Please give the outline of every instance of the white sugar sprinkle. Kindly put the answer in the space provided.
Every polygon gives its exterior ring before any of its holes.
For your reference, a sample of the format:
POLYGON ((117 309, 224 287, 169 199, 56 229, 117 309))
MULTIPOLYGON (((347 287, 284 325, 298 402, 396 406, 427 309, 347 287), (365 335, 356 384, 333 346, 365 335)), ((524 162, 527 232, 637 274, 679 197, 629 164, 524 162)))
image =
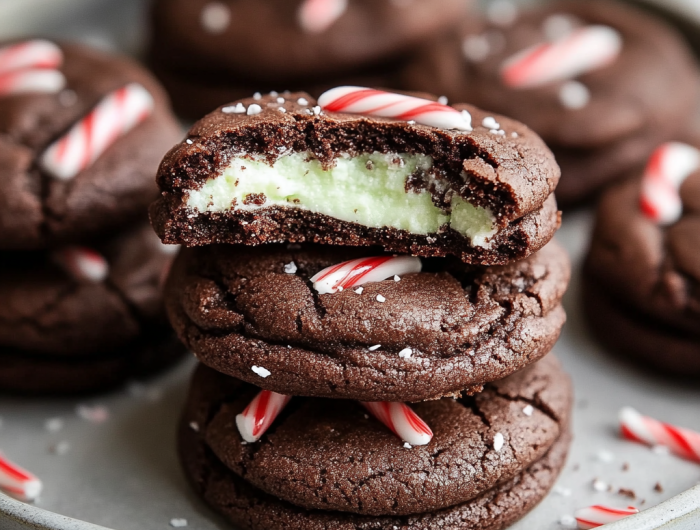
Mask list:
POLYGON ((596 459, 602 462, 606 463, 610 463, 614 461, 615 457, 613 453, 607 450, 600 450, 595 455, 596 459))
POLYGON ((284 265, 284 272, 288 274, 294 274, 296 273, 298 269, 295 263, 293 261, 289 263, 284 265))
POLYGON ((670 453, 670 449, 668 446, 662 445, 655 445, 652 447, 652 451, 656 454, 661 455, 669 455, 670 453))
POLYGON ((371 351, 374 351, 382 347, 381 346, 380 344, 376 344, 378 345, 374 345, 368 348, 370 352, 371 351))
POLYGON ((233 113, 238 114, 242 114, 246 112, 246 107, 241 103, 236 104, 238 105, 232 106, 226 106, 221 109, 223 113, 229 114, 233 113))
POLYGON ((591 98, 590 90, 583 84, 577 81, 568 81, 562 85, 559 94, 559 98, 560 102, 565 108, 573 110, 578 110, 587 106, 591 98))
POLYGON ((302 97, 297 100, 297 103, 302 106, 307 106, 309 103, 307 99, 302 97))
POLYGON ((491 47, 485 35, 473 35, 464 39, 462 45, 462 52, 467 59, 473 62, 481 62, 485 60, 491 52, 491 47))
POLYGON ((574 516, 570 515, 562 515, 559 520, 559 524, 565 528, 572 529, 574 529, 578 527, 577 522, 574 516))
POLYGON ((68 453, 71 447, 69 442, 64 440, 56 443, 49 448, 50 452, 58 456, 62 456, 68 453))
POLYGON ((519 136, 520 135, 516 132, 512 132, 511 135, 512 138, 518 138, 519 136))
POLYGON ((411 449, 412 447, 412 445, 407 442, 405 442, 403 446, 403 447, 407 449, 411 449))
POLYGON ((199 432, 200 430, 199 424, 197 422, 193 421, 189 423, 189 428, 195 432, 199 432))
POLYGON ((592 481, 592 486, 595 491, 599 492, 603 492, 607 490, 608 488, 608 484, 603 481, 599 479, 594 479, 593 483, 592 481))
POLYGON ((414 120, 411 120, 407 121, 407 124, 411 125, 415 125, 416 123, 416 121, 414 120))
POLYGON ((170 520, 170 526, 177 528, 187 527, 188 526, 188 522, 186 519, 182 518, 174 518, 170 520))
POLYGON ((65 423, 62 418, 55 417, 57 418, 52 418, 45 421, 44 426, 45 429, 50 432, 57 432, 63 429, 65 423))
POLYGON ((76 414, 83 419, 92 423, 104 423, 109 417, 109 411, 105 407, 98 405, 92 406, 81 404, 76 407, 76 414))
POLYGON ((263 378, 266 378, 271 375, 270 371, 263 367, 256 366, 252 366, 251 370, 259 376, 263 378))
POLYGON ((278 110, 279 111, 283 113, 287 113, 286 108, 282 107, 279 107, 278 110))
POLYGON ((358 287, 354 292, 358 294, 362 294, 363 290, 364 290, 363 287, 358 287))
POLYGON ((447 105, 448 103, 448 98, 445 96, 440 96, 437 101, 441 104, 443 105, 447 105))
POLYGON ((394 275, 394 280, 395 282, 399 282, 401 279, 398 275, 394 275))
POLYGON ((368 414, 364 414, 364 418, 367 419, 369 419, 369 415, 368 414))
POLYGON ((573 494, 572 489, 561 486, 558 485, 553 488, 553 492, 558 495, 565 497, 569 497, 573 494))
POLYGON ((533 406, 528 404, 523 409, 523 413, 527 416, 532 416, 533 412, 534 412, 534 408, 533 406))
POLYGON ((212 2, 206 5, 205 5, 200 14, 200 23, 205 30, 213 34, 219 34, 224 32, 230 24, 231 14, 229 8, 224 4, 220 2, 212 2))
POLYGON ((518 8, 511 0, 495 0, 488 5, 487 16, 490 22, 496 25, 503 26, 510 26, 517 20, 518 14, 518 8))
POLYGON ((253 97, 255 100, 259 100, 263 97, 262 96, 260 92, 255 92, 253 96, 253 97))
POLYGON ((502 433, 498 432, 499 433, 496 433, 494 437, 493 444, 494 450, 498 452, 503 448, 504 442, 504 437, 502 433))
POLYGON ((282 104, 285 103, 285 99, 281 97, 278 97, 276 100, 278 104, 282 104))
POLYGON ((251 104, 248 108, 247 113, 247 115, 256 115, 261 113, 263 108, 259 105, 255 104, 251 104))
POLYGON ((345 289, 341 286, 338 286, 337 289, 338 292, 341 292, 345 289))
POLYGON ((412 349, 410 348, 405 348, 399 352, 399 357, 402 358, 410 358, 412 354, 412 349))
POLYGON ((322 110, 320 106, 314 106, 313 109, 313 114, 317 116, 321 114, 321 110, 322 110))
POLYGON ((279 95, 280 94, 276 91, 273 91, 269 92, 269 95, 273 97, 278 97, 279 95))
POLYGON ((186 142, 187 144, 192 145, 193 143, 194 142, 190 139, 187 139, 186 142))
POLYGON ((542 28, 546 38, 550 41, 557 41, 567 36, 575 30, 581 23, 576 17, 565 14, 554 14, 547 17, 542 24, 542 28))
POLYGON ((472 130, 472 117, 470 113, 466 110, 462 110, 462 117, 464 120, 468 129, 464 129, 468 132, 472 130))
POLYGON ((378 294, 376 298, 377 301, 381 303, 385 302, 386 300, 386 298, 380 294, 378 294))
POLYGON ((490 116, 488 116, 483 119, 482 124, 485 127, 489 129, 496 129, 496 130, 500 129, 500 124, 496 121, 494 117, 490 116))

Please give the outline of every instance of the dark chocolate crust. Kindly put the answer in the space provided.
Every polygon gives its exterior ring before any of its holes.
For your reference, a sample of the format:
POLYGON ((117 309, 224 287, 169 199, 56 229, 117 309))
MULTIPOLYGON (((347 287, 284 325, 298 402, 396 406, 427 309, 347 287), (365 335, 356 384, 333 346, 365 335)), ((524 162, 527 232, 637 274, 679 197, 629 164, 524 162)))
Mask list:
POLYGON ((160 281, 173 258, 171 248, 166 250, 145 222, 126 229, 122 235, 105 241, 95 242, 93 248, 102 254, 109 264, 109 274, 105 282, 78 281, 56 264, 48 251, 0 253, 0 328, 0 356, 5 354, 49 357, 57 359, 77 358, 87 362, 87 357, 101 357, 104 351, 110 352, 138 341, 151 327, 165 324, 160 281))
POLYGON ((472 133, 439 129, 387 119, 337 113, 314 114, 310 109, 315 103, 307 93, 294 93, 285 98, 286 113, 279 112, 280 105, 273 96, 241 100, 243 105, 259 104, 263 109, 260 114, 250 116, 216 111, 201 120, 189 131, 187 140, 172 149, 164 159, 156 178, 163 194, 151 207, 151 218, 157 232, 164 241, 192 246, 219 243, 257 244, 286 241, 354 245, 382 244, 389 251, 427 256, 453 254, 470 263, 497 264, 524 257, 544 246, 559 226, 559 217, 551 195, 559 179, 559 170, 550 152, 541 140, 522 124, 501 116, 494 116, 506 134, 495 134, 481 124, 488 113, 467 105, 454 105, 459 110, 469 110, 475 127, 472 133), (250 212, 236 210, 220 213, 196 212, 186 207, 187 191, 199 188, 223 168, 234 153, 258 154, 274 161, 282 149, 297 152, 311 151, 324 164, 331 165, 339 153, 388 152, 422 153, 431 156, 452 190, 473 204, 492 209, 500 231, 490 248, 473 247, 467 238, 450 229, 445 232, 420 236, 398 230, 369 228, 286 207, 263 208, 250 212), (298 105, 300 96, 309 100, 309 106, 298 105))
POLYGON ((680 191, 684 209, 682 217, 669 227, 659 226, 642 214, 639 207, 640 179, 631 179, 608 190, 601 199, 590 249, 585 264, 586 281, 592 288, 586 299, 590 323, 597 335, 614 350, 627 355, 639 350, 638 356, 659 370, 678 375, 700 373, 700 172, 696 172, 683 183, 680 191), (614 321, 619 328, 612 328, 614 321))
POLYGON ((556 1, 537 9, 522 12, 512 26, 467 21, 460 32, 446 35, 424 49, 403 74, 402 88, 444 94, 454 101, 468 101, 523 121, 542 137, 552 149, 562 170, 562 185, 557 190, 557 198, 563 204, 569 205, 588 197, 607 183, 625 176, 642 164, 655 146, 688 130, 696 110, 700 89, 700 79, 693 55, 680 34, 661 20, 629 5, 609 0, 556 1), (500 67, 507 58, 531 45, 546 41, 543 22, 554 13, 572 16, 584 24, 610 25, 621 33, 623 40, 622 52, 612 65, 576 78, 591 92, 591 101, 582 109, 566 109, 559 100, 560 82, 533 89, 517 90, 508 88, 500 81, 500 67), (469 61, 462 50, 466 36, 480 36, 490 43, 490 53, 481 61, 469 61), (596 156, 605 159, 595 164, 596 156))
POLYGON ((414 405, 414 410, 433 429, 434 437, 427 446, 405 448, 402 441, 376 420, 367 415, 364 408, 355 401, 296 397, 257 444, 244 444, 236 427, 236 418, 258 392, 258 388, 201 366, 193 378, 188 408, 197 411, 204 420, 197 425, 206 443, 221 462, 251 485, 292 504, 309 509, 334 510, 369 515, 404 515, 433 511, 465 502, 514 477, 543 457, 567 427, 572 398, 570 382, 553 355, 503 380, 490 384, 477 396, 455 400, 448 398, 414 405), (497 432, 505 438, 505 445, 496 451, 492 444, 497 432), (529 417, 522 411, 528 404, 534 409, 529 417))
POLYGON ((347 9, 328 30, 318 33, 305 32, 298 22, 297 12, 302 0, 228 0, 222 3, 230 15, 229 23, 218 32, 209 30, 202 22, 203 9, 210 4, 209 0, 158 0, 153 5, 151 17, 152 34, 149 54, 152 61, 184 76, 197 77, 216 75, 235 83, 236 79, 246 79, 260 83, 283 83, 291 79, 327 77, 365 69, 371 66, 399 58, 436 35, 451 28, 468 14, 473 1, 467 0, 415 0, 403 5, 397 2, 377 2, 373 0, 355 0, 348 2, 347 9))
POLYGON ((398 282, 391 280, 365 284, 361 296, 351 290, 319 296, 307 280, 319 270, 346 260, 379 254, 381 250, 348 247, 267 245, 256 247, 225 245, 184 250, 174 265, 166 286, 166 308, 177 335, 204 363, 221 372, 283 394, 367 400, 414 401, 437 398, 507 376, 546 355, 556 341, 565 318, 560 300, 568 285, 570 266, 565 251, 553 242, 538 253, 521 262, 486 268, 470 267, 453 258, 424 260, 424 273, 406 275, 398 282), (263 380, 250 369, 254 366, 262 366, 273 374, 263 380), (293 261, 297 268, 296 274, 286 274, 283 267, 293 261), (402 358, 397 354, 406 347, 413 349, 411 358, 402 358), (383 304, 376 300, 378 293, 386 298, 383 304), (368 347, 379 344, 383 346, 371 352, 368 347))
POLYGON ((116 387, 131 379, 142 379, 154 375, 171 366, 185 356, 186 350, 169 328, 155 326, 144 335, 127 344, 123 344, 115 350, 94 352, 90 355, 79 357, 63 357, 29 354, 25 351, 5 348, 0 348, 0 392, 12 394, 50 396, 61 396, 103 393, 116 387))
POLYGON ((64 63, 61 69, 67 81, 66 89, 58 94, 29 94, 0 98, 0 249, 37 249, 78 242, 109 233, 141 217, 148 204, 158 195, 152 179, 160 160, 169 147, 181 137, 181 130, 170 111, 167 97, 157 81, 144 69, 134 62, 123 57, 108 55, 79 45, 60 44, 64 54, 64 63), (55 180, 39 168, 37 159, 48 146, 85 115, 106 94, 131 82, 141 83, 154 96, 155 108, 151 116, 108 148, 93 164, 69 181, 55 180))
POLYGON ((239 528, 249 530, 328 530, 386 530, 397 528, 404 530, 424 530, 430 528, 440 528, 446 530, 502 530, 524 516, 542 500, 554 483, 565 463, 571 438, 568 432, 563 433, 545 456, 513 479, 492 489, 465 503, 430 513, 405 516, 368 516, 339 512, 303 509, 264 493, 244 481, 223 465, 206 446, 201 434, 192 430, 189 425, 197 416, 185 414, 178 435, 178 450, 185 474, 195 490, 207 504, 239 528))

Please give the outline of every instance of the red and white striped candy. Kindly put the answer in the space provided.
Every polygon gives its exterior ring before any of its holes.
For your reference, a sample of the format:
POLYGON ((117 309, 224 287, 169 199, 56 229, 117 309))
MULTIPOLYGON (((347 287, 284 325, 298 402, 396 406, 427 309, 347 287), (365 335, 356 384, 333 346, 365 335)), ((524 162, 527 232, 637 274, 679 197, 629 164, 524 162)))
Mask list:
POLYGON ((622 436, 630 440, 653 446, 667 446, 671 452, 684 458, 700 462, 700 433, 695 432, 687 429, 676 427, 642 415, 632 408, 626 407, 621 410, 619 416, 622 436))
POLYGON ((347 0, 304 0, 299 8, 298 15, 299 23, 303 30, 312 33, 322 33, 332 26, 343 14, 347 8, 347 0))
POLYGON ((58 264, 77 281, 87 281, 97 283, 104 281, 107 277, 109 272, 109 266, 104 257, 92 249, 84 247, 73 246, 64 248, 54 252, 53 257, 58 264))
POLYGON ((22 501, 27 502, 31 501, 37 498, 41 492, 43 487, 41 480, 31 473, 27 471, 10 461, 0 452, 0 488, 6 493, 22 501))
POLYGON ((632 515, 639 513, 638 509, 631 506, 622 509, 612 508, 601 505, 595 505, 589 507, 583 508, 576 511, 574 515, 580 530, 586 530, 599 527, 619 520, 632 515))
POLYGON ((59 70, 41 69, 29 69, 0 74, 0 97, 29 93, 56 93, 61 91, 65 87, 66 81, 64 76, 59 70))
POLYGON ((386 426, 403 441, 415 446, 428 444, 433 437, 433 433, 429 426, 406 404, 398 402, 360 402, 372 415, 386 426))
POLYGON ((28 69, 57 69, 63 64, 63 54, 60 48, 55 44, 49 41, 43 40, 31 40, 20 43, 0 48, 0 74, 5 74, 14 71, 28 69))
POLYGON ((501 69, 501 77, 505 84, 513 88, 523 89, 536 87, 574 78, 582 74, 607 66, 616 59, 622 48, 622 37, 614 28, 600 25, 592 25, 575 30, 561 39, 548 43, 537 44, 514 55, 504 62, 501 69))
POLYGON ((318 103, 321 108, 330 112, 352 113, 370 116, 390 118, 405 121, 414 121, 420 124, 438 128, 471 131, 471 116, 446 105, 437 102, 411 96, 360 87, 346 86, 334 88, 319 96, 318 103))
POLYGON ((378 257, 362 258, 341 263, 322 270, 310 279, 319 294, 334 293, 341 290, 371 282, 377 282, 398 275, 421 272, 422 264, 419 258, 408 256, 380 256, 378 257))
POLYGON ((116 90, 104 97, 90 113, 72 127, 68 133, 51 145, 43 154, 40 160, 42 167, 54 177, 63 180, 71 179, 91 164, 111 145, 121 136, 127 133, 150 115, 153 109, 154 101, 149 92, 140 84, 132 83, 120 89, 116 90))
POLYGON ((263 390, 254 398, 242 413, 236 416, 236 423, 240 434, 245 441, 251 443, 255 442, 263 435, 290 400, 291 396, 282 395, 271 391, 263 390))
POLYGON ((662 145, 653 153, 647 165, 642 181, 640 207, 644 215, 660 225, 668 225, 674 223, 682 216, 682 204, 679 189, 688 176, 700 169, 700 150, 686 144, 674 142, 670 142, 662 145))

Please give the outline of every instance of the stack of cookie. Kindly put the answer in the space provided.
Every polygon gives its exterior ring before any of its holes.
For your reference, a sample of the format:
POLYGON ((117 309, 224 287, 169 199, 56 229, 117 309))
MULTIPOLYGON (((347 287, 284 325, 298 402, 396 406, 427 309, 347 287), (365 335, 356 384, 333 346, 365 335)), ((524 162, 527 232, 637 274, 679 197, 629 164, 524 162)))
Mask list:
POLYGON ((518 122, 465 105, 449 107, 431 100, 357 87, 342 87, 325 92, 316 102, 306 93, 253 97, 221 107, 198 122, 164 160, 157 177, 163 195, 151 208, 151 219, 162 241, 187 245, 174 264, 166 285, 166 308, 179 338, 203 361, 195 374, 179 433, 180 454, 185 471, 198 493, 239 528, 358 529, 427 528, 500 529, 524 515, 543 498, 563 466, 569 442, 570 382, 550 352, 566 319, 560 302, 571 273, 566 253, 550 240, 560 223, 553 195, 560 173, 550 152, 534 133, 518 122))
POLYGON ((315 95, 332 86, 351 83, 380 86, 394 86, 398 72, 415 50, 452 28, 473 13, 471 0, 156 0, 152 8, 151 21, 150 64, 169 92, 177 112, 188 118, 196 119, 220 105, 260 90, 305 88, 315 95))
POLYGON ((146 205, 157 195, 151 178, 164 151, 181 136, 162 89, 148 73, 133 62, 79 46, 37 39, 0 45, 0 276, 0 390, 34 393, 68 393, 102 390, 125 379, 166 366, 182 351, 166 326, 158 279, 172 257, 172 247, 163 246, 151 233, 145 218, 146 205))

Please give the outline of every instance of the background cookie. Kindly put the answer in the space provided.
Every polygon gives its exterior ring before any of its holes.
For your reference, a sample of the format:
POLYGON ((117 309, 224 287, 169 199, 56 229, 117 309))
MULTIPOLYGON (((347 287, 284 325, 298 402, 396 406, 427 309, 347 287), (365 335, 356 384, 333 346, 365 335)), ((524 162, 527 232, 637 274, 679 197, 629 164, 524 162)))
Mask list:
POLYGON ((437 259, 424 261, 424 272, 364 285, 361 295, 350 289, 338 293, 318 295, 307 280, 323 268, 357 257, 377 255, 378 250, 306 245, 296 249, 277 244, 254 247, 224 245, 184 250, 174 265, 166 286, 166 304, 171 322, 182 341, 208 366, 256 385, 285 394, 370 400, 417 401, 451 394, 506 376, 547 354, 555 342, 565 318, 560 302, 569 280, 569 263, 565 252, 553 242, 538 253, 522 261, 499 267, 474 268, 453 260, 437 259), (251 367, 263 367, 272 374, 263 380, 251 367), (412 349, 408 357, 398 355, 406 348, 412 349), (294 263, 294 273, 287 266, 294 263))
POLYGON ((490 384, 477 396, 455 400, 448 398, 414 405, 413 409, 432 429, 434 437, 428 445, 409 448, 377 420, 369 417, 357 401, 294 398, 261 441, 252 445, 243 443, 236 427, 236 415, 241 413, 259 389, 201 366, 195 375, 190 395, 189 410, 210 411, 197 426, 208 446, 226 466, 257 488, 299 506, 312 509, 345 511, 369 515, 401 515, 432 511, 464 502, 513 477, 542 457, 567 428, 572 395, 568 379, 554 358, 550 356, 504 380, 490 384), (498 432, 506 444, 494 450, 493 441, 498 432), (530 404, 530 415, 522 412, 530 404))
POLYGON ((181 137, 180 128, 170 113, 167 97, 152 76, 131 60, 102 53, 79 45, 60 44, 63 62, 57 69, 65 80, 65 88, 56 93, 24 93, 0 96, 0 249, 36 249, 72 243, 112 231, 141 217, 147 205, 157 194, 152 178, 165 151, 181 137), (110 92, 121 88, 130 83, 137 83, 144 86, 155 102, 152 113, 126 135, 119 138, 100 156, 72 178, 58 178, 49 174, 40 160, 49 146, 93 109, 98 102, 110 92))
POLYGON ((697 66, 687 46, 680 36, 658 19, 634 8, 611 1, 554 2, 534 11, 524 11, 513 21, 479 25, 470 20, 460 32, 425 50, 422 57, 404 73, 405 87, 446 95, 452 100, 467 101, 521 120, 539 133, 553 150, 562 169, 563 178, 557 189, 557 199, 566 205, 587 197, 607 183, 642 167, 651 151, 660 143, 688 130, 696 110, 700 87, 697 66), (619 55, 609 64, 569 78, 527 88, 509 88, 502 79, 502 69, 507 60, 531 46, 554 41, 571 32, 587 26, 607 26, 617 31, 622 40, 619 55))

